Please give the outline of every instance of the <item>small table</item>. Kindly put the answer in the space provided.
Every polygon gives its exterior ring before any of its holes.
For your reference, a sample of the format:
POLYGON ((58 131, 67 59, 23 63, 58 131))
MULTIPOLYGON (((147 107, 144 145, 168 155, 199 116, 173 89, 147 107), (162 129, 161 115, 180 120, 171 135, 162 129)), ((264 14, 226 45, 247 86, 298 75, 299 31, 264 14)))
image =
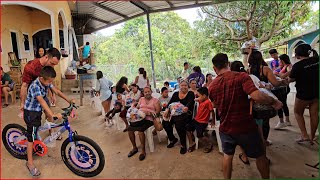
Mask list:
POLYGON ((80 89, 80 106, 83 106, 83 80, 95 79, 96 78, 96 74, 94 73, 87 73, 85 74, 78 74, 79 85, 80 89))

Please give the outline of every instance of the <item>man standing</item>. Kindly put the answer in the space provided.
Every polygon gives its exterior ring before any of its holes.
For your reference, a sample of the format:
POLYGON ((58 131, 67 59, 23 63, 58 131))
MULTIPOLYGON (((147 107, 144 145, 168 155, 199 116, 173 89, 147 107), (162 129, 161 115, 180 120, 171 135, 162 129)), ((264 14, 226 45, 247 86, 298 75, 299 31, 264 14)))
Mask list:
POLYGON ((270 55, 273 59, 271 63, 271 68, 274 74, 278 74, 281 70, 280 63, 280 61, 278 57, 278 53, 276 49, 271 49, 269 52, 270 55))
POLYGON ((181 73, 181 77, 185 79, 188 78, 189 74, 188 72, 189 66, 188 62, 185 62, 184 64, 184 68, 181 73))
MULTIPOLYGON (((31 83, 33 81, 38 78, 43 67, 48 66, 54 67, 54 66, 58 65, 61 55, 58 49, 54 48, 52 48, 47 51, 46 55, 40 58, 37 58, 33 60, 28 62, 25 67, 24 70, 22 78, 22 83, 20 95, 21 99, 21 102, 20 107, 23 111, 24 103, 25 105, 25 100, 27 95, 28 87, 31 83)), ((47 101, 48 105, 50 105, 48 98, 44 99, 47 101)))
POLYGON ((217 109, 218 113, 221 117, 221 122, 219 130, 224 154, 223 161, 223 170, 224 178, 229 179, 231 178, 232 170, 232 162, 236 146, 238 145, 243 148, 248 157, 256 158, 256 164, 262 178, 269 178, 269 163, 265 153, 263 143, 256 124, 250 112, 250 102, 247 95, 250 95, 252 99, 260 103, 268 104, 272 105, 275 109, 279 109, 282 105, 281 102, 259 91, 255 86, 248 74, 230 71, 229 66, 228 58, 226 54, 219 53, 212 58, 213 67, 217 75, 217 76, 209 86, 209 96, 214 105, 217 109))

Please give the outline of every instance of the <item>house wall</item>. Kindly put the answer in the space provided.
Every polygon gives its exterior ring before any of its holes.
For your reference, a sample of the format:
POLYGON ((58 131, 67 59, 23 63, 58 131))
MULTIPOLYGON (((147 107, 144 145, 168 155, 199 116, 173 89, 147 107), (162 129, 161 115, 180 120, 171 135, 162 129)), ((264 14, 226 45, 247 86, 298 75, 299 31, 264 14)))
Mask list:
MULTIPOLYGON (((64 31, 65 40, 64 44, 68 46, 68 28, 71 23, 71 12, 67 1, 52 1, 49 3, 45 1, 1 1, 1 47, 2 51, 1 56, 1 65, 4 69, 5 72, 10 70, 8 66, 8 53, 13 51, 12 47, 11 40, 10 30, 17 32, 17 37, 19 53, 19 58, 26 58, 30 60, 34 59, 33 48, 32 35, 40 30, 47 29, 52 29, 53 45, 59 49, 60 45, 59 34, 59 25, 64 31), (27 33, 29 36, 29 43, 30 51, 24 51, 23 37, 22 33, 27 33), (36 11, 26 7, 31 7, 37 9, 36 11), (61 15, 61 20, 59 23, 59 12, 61 15)), ((61 73, 65 73, 64 72, 59 65, 55 67, 58 75, 55 82, 57 87, 60 88, 61 86, 61 73)), ((66 62, 62 62, 63 64, 68 63, 72 60, 69 58, 63 58, 62 61, 68 61, 66 62)), ((66 46, 66 50, 70 49, 66 46)))

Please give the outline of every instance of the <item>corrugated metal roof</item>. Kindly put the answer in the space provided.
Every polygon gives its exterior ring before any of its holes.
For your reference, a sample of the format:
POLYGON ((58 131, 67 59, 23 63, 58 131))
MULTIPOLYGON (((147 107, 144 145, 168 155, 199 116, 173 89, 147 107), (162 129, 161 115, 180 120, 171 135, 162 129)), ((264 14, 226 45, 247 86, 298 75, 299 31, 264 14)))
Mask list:
POLYGON ((159 1, 155 0, 141 1, 133 0, 135 1, 83 1, 77 0, 75 1, 68 1, 73 17, 73 25, 77 34, 81 34, 90 33, 109 27, 136 17, 141 16, 148 13, 152 13, 159 12, 198 7, 227 2, 235 0, 192 0, 188 1, 172 0, 173 1, 167 0, 159 1))

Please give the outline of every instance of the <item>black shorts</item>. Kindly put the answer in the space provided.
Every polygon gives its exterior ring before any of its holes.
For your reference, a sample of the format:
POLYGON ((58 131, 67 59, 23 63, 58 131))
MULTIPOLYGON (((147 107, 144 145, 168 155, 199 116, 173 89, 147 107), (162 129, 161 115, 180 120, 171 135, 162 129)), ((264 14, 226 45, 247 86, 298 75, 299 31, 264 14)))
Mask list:
POLYGON ((187 131, 191 131, 192 132, 196 130, 197 136, 198 138, 202 138, 205 131, 208 125, 208 123, 200 123, 193 119, 191 122, 186 125, 186 129, 187 131))
POLYGON ((35 142, 33 141, 37 139, 37 131, 38 129, 41 125, 41 120, 42 112, 30 111, 24 109, 24 120, 27 126, 27 136, 28 142, 35 142))
POLYGON ((136 122, 131 122, 128 128, 128 131, 134 131, 134 132, 136 131, 143 132, 149 128, 149 127, 153 126, 153 121, 145 120, 146 119, 136 122))
POLYGON ((257 158, 263 155, 264 153, 264 149, 262 139, 257 129, 256 131, 248 133, 249 134, 232 135, 228 135, 220 131, 220 136, 222 144, 223 152, 228 155, 234 155, 236 146, 238 145, 244 149, 246 155, 251 158, 257 158))

